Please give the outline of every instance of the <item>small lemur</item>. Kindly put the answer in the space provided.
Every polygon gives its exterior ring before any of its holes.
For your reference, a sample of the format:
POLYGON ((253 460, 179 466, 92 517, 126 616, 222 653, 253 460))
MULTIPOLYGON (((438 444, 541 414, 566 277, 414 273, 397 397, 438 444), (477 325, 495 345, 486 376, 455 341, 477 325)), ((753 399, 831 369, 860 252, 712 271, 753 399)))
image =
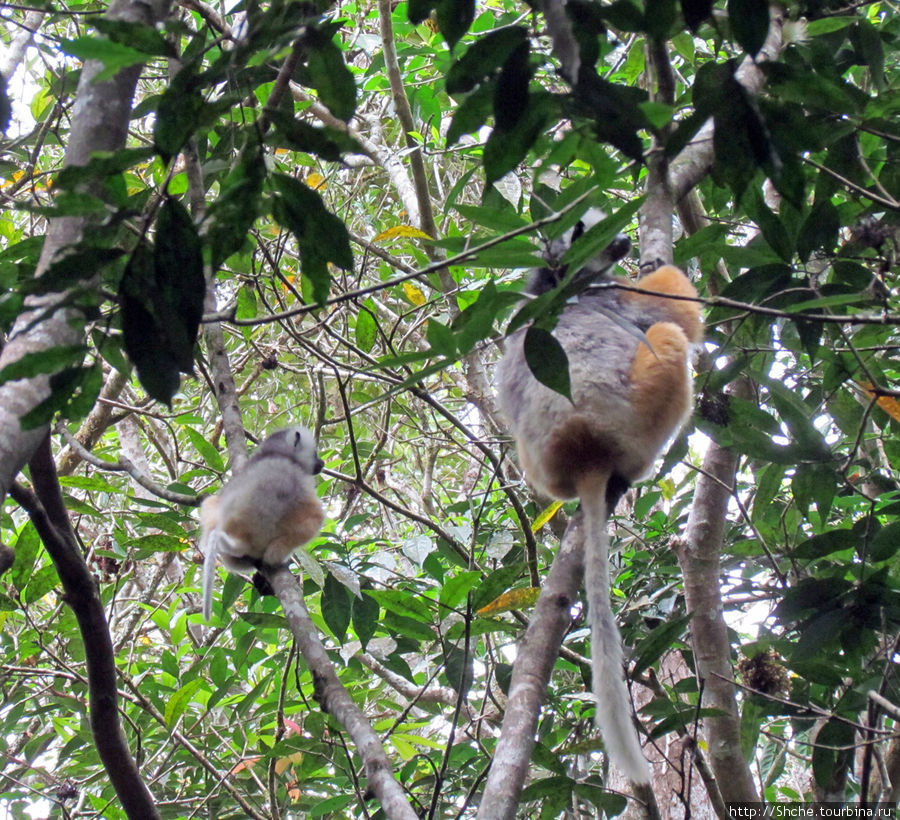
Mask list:
POLYGON ((229 571, 241 574, 263 566, 278 566, 285 563, 293 551, 310 540, 318 533, 324 519, 324 511, 315 491, 314 476, 323 469, 323 462, 317 455, 315 438, 306 427, 298 425, 275 432, 259 446, 244 468, 225 485, 219 494, 206 498, 200 509, 202 532, 200 544, 205 555, 203 571, 203 611, 206 621, 211 617, 211 595, 217 557, 229 571))

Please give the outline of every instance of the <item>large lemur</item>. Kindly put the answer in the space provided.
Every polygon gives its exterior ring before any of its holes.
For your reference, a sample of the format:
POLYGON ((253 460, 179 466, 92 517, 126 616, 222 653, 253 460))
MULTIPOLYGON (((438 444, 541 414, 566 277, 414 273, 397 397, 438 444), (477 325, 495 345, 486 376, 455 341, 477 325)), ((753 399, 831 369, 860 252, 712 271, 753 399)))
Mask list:
MULTIPOLYGON (((500 404, 515 437, 521 464, 530 483, 541 492, 559 499, 579 498, 585 517, 586 549, 585 585, 592 635, 592 672, 597 724, 612 762, 634 783, 649 783, 649 769, 631 720, 632 707, 624 679, 621 640, 610 605, 608 514, 631 483, 647 474, 660 450, 684 424, 693 406, 689 363, 692 344, 700 342, 703 329, 695 289, 679 269, 666 265, 637 281, 638 293, 609 286, 619 280, 609 274, 610 267, 628 251, 628 241, 622 237, 568 280, 578 282, 579 295, 565 306, 552 333, 567 354, 572 401, 540 383, 529 370, 523 350, 524 328, 509 336, 498 374, 500 404), (673 300, 650 292, 682 297, 673 300)), ((532 273, 527 290, 536 295, 553 289, 568 273, 560 260, 570 244, 595 216, 589 213, 572 232, 548 245, 547 266, 532 273)))

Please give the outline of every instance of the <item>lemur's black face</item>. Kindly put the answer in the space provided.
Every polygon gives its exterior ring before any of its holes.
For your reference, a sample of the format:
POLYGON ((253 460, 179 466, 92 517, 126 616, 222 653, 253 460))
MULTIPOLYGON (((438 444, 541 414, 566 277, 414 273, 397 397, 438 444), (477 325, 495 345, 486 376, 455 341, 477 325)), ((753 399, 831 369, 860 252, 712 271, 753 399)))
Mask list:
MULTIPOLYGON (((537 296, 549 291, 558 286, 566 275, 568 267, 560 262, 568 250, 585 232, 589 226, 580 220, 573 228, 561 237, 550 241, 546 244, 544 255, 547 265, 532 271, 526 289, 528 293, 537 296)), ((623 234, 618 234, 602 252, 584 266, 575 277, 576 281, 584 280, 582 284, 574 288, 575 293, 583 290, 588 284, 604 274, 619 260, 626 256, 631 246, 630 240, 623 234)))

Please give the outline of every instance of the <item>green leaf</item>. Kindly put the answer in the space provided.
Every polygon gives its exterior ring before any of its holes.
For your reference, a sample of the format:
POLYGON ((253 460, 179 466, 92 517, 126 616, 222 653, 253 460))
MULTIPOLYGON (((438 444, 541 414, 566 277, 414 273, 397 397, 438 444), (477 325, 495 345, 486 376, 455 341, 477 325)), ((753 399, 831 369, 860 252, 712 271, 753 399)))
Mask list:
POLYGON ((351 595, 347 588, 329 572, 326 577, 321 597, 321 612, 327 626, 338 641, 343 644, 352 616, 352 606, 351 595))
POLYGON ((399 615, 426 623, 430 623, 433 615, 426 605, 406 592, 392 589, 386 590, 369 590, 368 594, 386 609, 399 615))
POLYGON ((686 615, 665 622, 656 627, 636 645, 635 676, 659 660, 662 655, 684 636, 692 615, 686 615))
POLYGON ((191 137, 199 130, 214 123, 220 114, 230 109, 235 102, 230 96, 224 96, 213 103, 207 102, 202 92, 199 78, 193 74, 189 66, 182 69, 170 82, 157 103, 156 118, 154 125, 154 145, 165 161, 179 153, 191 137))
POLYGON ((526 329, 523 345, 524 357, 532 374, 542 384, 572 401, 568 359, 563 348, 551 333, 538 326, 532 325, 526 329))
POLYGON ((274 127, 272 133, 266 137, 266 144, 278 147, 282 147, 315 155, 327 161, 339 162, 345 153, 363 153, 363 150, 353 137, 337 129, 326 126, 315 126, 296 118, 293 114, 282 109, 273 109, 267 113, 274 127))
POLYGON ((713 176, 718 183, 730 187, 737 198, 741 197, 753 178, 757 167, 774 166, 773 149, 767 128, 754 103, 748 96, 744 88, 732 76, 726 84, 725 95, 714 116, 715 128, 713 137, 716 156, 713 176))
POLYGON ((156 242, 152 253, 144 242, 135 249, 120 282, 119 295, 125 351, 137 369, 140 381, 151 397, 169 404, 180 383, 179 373, 192 373, 194 349, 198 334, 205 294, 205 282, 199 236, 189 215, 177 201, 168 198, 161 208, 157 218, 156 242))
POLYGON ((517 117, 514 123, 507 128, 495 127, 489 137, 483 151, 483 159, 486 181, 491 184, 516 168, 518 164, 524 160, 537 139, 544 131, 553 111, 555 104, 551 97, 542 91, 528 94, 527 101, 522 109, 517 111, 517 117))
POLYGON ((477 571, 461 572, 445 580, 444 584, 441 589, 439 601, 442 606, 448 609, 457 608, 466 597, 469 591, 477 584, 481 577, 481 573, 477 571))
POLYGON ((496 82, 483 82, 478 88, 466 97, 454 112, 446 137, 446 145, 449 147, 453 145, 465 134, 476 132, 486 123, 493 109, 494 94, 496 82))
POLYGON ((123 341, 125 352, 137 369, 141 384, 152 398, 168 403, 180 386, 180 369, 169 351, 166 336, 164 314, 160 315, 158 308, 158 298, 152 254, 145 245, 141 243, 134 251, 124 273, 120 284, 119 299, 123 331, 123 341))
POLYGON ((769 29, 769 4, 764 0, 728 0, 727 5, 729 19, 736 41, 750 56, 755 56, 763 46, 769 29))
POLYGON ((357 346, 366 353, 370 353, 374 347, 377 336, 377 322, 374 316, 374 305, 370 299, 363 304, 356 317, 356 323, 354 331, 357 346))
POLYGON ((341 49, 322 31, 309 26, 303 38, 304 54, 306 61, 302 75, 302 81, 316 90, 322 103, 326 105, 335 116, 346 122, 353 116, 356 106, 356 87, 353 75, 345 63, 341 49))
POLYGON ((609 791, 606 787, 586 782, 576 782, 574 788, 575 793, 580 799, 589 801, 607 817, 612 818, 622 813, 627 805, 627 798, 623 795, 609 791))
POLYGON ((383 621, 384 626, 389 633, 417 643, 421 641, 430 642, 434 640, 436 636, 431 627, 415 619, 399 615, 387 609, 383 621))
POLYGON ((380 607, 376 600, 363 589, 359 598, 352 598, 352 621, 354 629, 361 643, 363 650, 375 633, 379 625, 380 607))
POLYGON ((89 367, 67 367, 51 375, 50 380, 51 394, 19 419, 23 430, 35 429, 49 423, 58 411, 67 416, 71 415, 73 420, 77 420, 76 411, 79 415, 92 407, 99 392, 102 378, 97 377, 96 366, 89 367))
POLYGON ((99 361, 95 361, 93 365, 81 369, 77 387, 72 393, 65 409, 65 416, 68 421, 77 421, 86 417, 95 406, 103 386, 104 381, 103 370, 99 361))
POLYGON ((217 449, 198 431, 188 426, 184 428, 184 430, 191 442, 206 464, 214 471, 218 473, 224 472, 225 466, 221 455, 217 449))
POLYGON ((640 104, 640 109, 654 128, 660 130, 666 127, 673 120, 674 109, 670 106, 666 104, 654 101, 648 101, 640 104))
POLYGON ((759 704, 756 698, 751 696, 745 698, 742 703, 740 721, 740 743, 745 762, 749 763, 753 760, 756 747, 763 722, 767 716, 766 710, 759 704))
POLYGON ((858 535, 848 528, 843 529, 834 529, 815 535, 800 543, 791 553, 796 559, 818 559, 835 553, 854 549, 859 541, 858 535))
POLYGON ((747 189, 743 202, 747 210, 748 215, 755 221, 763 237, 769 245, 785 263, 790 263, 793 256, 794 247, 781 218, 770 210, 763 197, 761 190, 754 185, 747 189))
POLYGON ((76 57, 85 62, 92 60, 102 63, 105 68, 95 77, 94 82, 102 82, 110 79, 123 69, 134 65, 143 64, 148 59, 146 54, 131 47, 106 38, 93 35, 86 35, 71 40, 63 39, 60 44, 60 49, 66 54, 76 57))
MULTIPOLYGON (((151 146, 124 148, 115 151, 94 152, 86 163, 81 165, 70 165, 63 168, 55 175, 55 188, 76 192, 87 185, 103 182, 153 158, 154 154, 151 146)), ((96 248, 97 253, 103 250, 110 254, 113 249, 96 248)))
POLYGON ((878 562, 891 560, 900 548, 900 522, 894 522, 880 529, 875 535, 869 548, 869 555, 872 561, 878 562))
POLYGON ((806 31, 808 37, 813 37, 825 35, 842 29, 852 25, 856 22, 857 18, 853 16, 830 16, 807 22, 806 31))
POLYGON ((205 686, 205 682, 203 678, 197 678, 187 683, 166 699, 165 704, 164 717, 166 725, 170 728, 175 726, 188 708, 196 692, 205 686))
POLYGON ((647 35, 655 39, 667 39, 671 34, 677 18, 676 0, 645 0, 645 23, 647 35))
POLYGON ((475 0, 438 0, 434 3, 437 19, 438 27, 452 52, 455 45, 468 30, 475 17, 475 0))
MULTIPOLYGON (((507 205, 503 208, 461 204, 455 206, 456 211, 471 221, 477 226, 501 233, 505 233, 523 228, 529 223, 511 207, 507 205)), ((464 237, 464 242, 469 244, 471 237, 464 237)))
POLYGON ((530 51, 527 39, 513 50, 501 68, 494 91, 493 108, 496 128, 504 132, 509 132, 518 128, 529 102, 529 85, 533 71, 529 61, 530 51))
POLYGON ((29 521, 23 526, 15 540, 11 545, 15 550, 15 557, 13 565, 5 577, 19 593, 25 588, 35 569, 39 552, 41 547, 41 541, 33 524, 29 521))
POLYGON ((509 566, 502 566, 488 574, 474 592, 472 599, 473 609, 478 610, 495 600, 501 594, 512 587, 523 574, 523 567, 517 563, 509 566))
POLYGON ((21 357, 5 366, 0 372, 0 385, 20 379, 29 379, 38 375, 55 373, 81 363, 86 352, 85 345, 60 346, 25 354, 21 357))
POLYGON ((92 278, 104 268, 122 257, 124 253, 121 249, 98 247, 79 244, 69 248, 46 269, 42 275, 27 282, 23 288, 25 292, 39 294, 53 292, 62 292, 92 278))
POLYGON ((219 194, 209 209, 209 225, 207 236, 211 251, 211 264, 214 271, 229 257, 240 249, 247 240, 247 235, 261 209, 261 192, 266 173, 265 158, 261 147, 253 134, 241 153, 239 162, 220 184, 219 194))
POLYGON ((459 352, 464 355, 468 353, 480 342, 492 336, 494 331, 494 326, 498 313, 507 303, 503 295, 498 292, 493 281, 489 280, 481 290, 476 301, 466 307, 453 321, 453 330, 457 335, 456 342, 459 352))
POLYGON ((59 586, 59 578, 55 566, 51 564, 40 568, 30 576, 23 592, 22 597, 25 604, 31 604, 39 600, 49 592, 59 586))
POLYGON ((843 766, 844 757, 848 754, 847 750, 852 749, 856 741, 853 726, 846 722, 831 718, 816 735, 812 753, 812 770, 816 783, 820 786, 825 787, 830 783, 833 774, 837 768, 843 766))
POLYGON ((455 95, 470 92, 485 80, 493 76, 507 61, 516 50, 527 44, 528 36, 527 30, 520 26, 508 26, 492 31, 475 41, 449 69, 446 76, 446 90, 448 94, 455 95))
POLYGON ((142 536, 132 539, 128 546, 136 559, 143 559, 151 557, 156 552, 181 552, 184 548, 182 536, 157 533, 142 536))
POLYGON ((448 641, 442 641, 444 668, 444 676, 447 682, 461 697, 465 697, 471 687, 473 679, 473 658, 470 652, 448 641))
POLYGON ((295 178, 276 173, 271 180, 277 193, 273 198, 273 213, 276 219, 294 234, 300 249, 302 272, 312 280, 313 294, 317 304, 325 304, 330 288, 330 276, 325 263, 330 262, 346 270, 353 270, 353 257, 347 228, 339 218, 327 210, 319 194, 295 178))
MULTIPOLYGON (((288 630, 289 626, 286 618, 281 615, 261 612, 240 612, 239 616, 241 620, 258 630, 263 629, 288 630)), ((223 598, 226 610, 235 599, 228 599, 224 593, 223 598)), ((233 580, 241 581, 238 576, 229 575, 229 580, 233 580)), ((262 688, 266 685, 266 681, 261 681, 256 688, 262 688)), ((240 590, 240 582, 236 588, 240 590)), ((248 707, 253 704, 248 704, 248 707)))
POLYGON ((433 319, 429 319, 426 328, 426 339, 430 346, 430 352, 434 354, 451 358, 456 356, 457 352, 457 348, 456 339, 452 330, 445 325, 433 319))
POLYGON ((839 212, 830 199, 822 199, 815 203, 801 226, 797 244, 798 255, 802 261, 806 262, 813 251, 822 250, 826 253, 831 253, 837 242, 841 223, 839 212))
POLYGON ((851 33, 851 38, 869 69, 869 74, 877 91, 881 93, 886 90, 887 82, 884 69, 885 57, 881 31, 864 18, 857 19, 856 28, 851 33))
POLYGON ((554 776, 536 780, 523 789, 521 795, 522 803, 537 800, 555 799, 569 802, 576 782, 566 776, 554 776))
POLYGON ((203 310, 206 288, 204 275, 201 243, 196 227, 186 209, 175 199, 169 198, 163 203, 157 218, 154 251, 155 278, 160 300, 159 307, 169 318, 168 330, 169 350, 182 372, 191 373, 193 369, 193 354, 203 310))
POLYGON ((681 0, 682 13, 688 27, 692 33, 696 33, 699 26, 709 18, 712 12, 713 0, 681 0))
POLYGON ((616 0, 609 5, 601 7, 603 18, 610 23, 613 27, 622 31, 635 33, 643 31, 646 25, 645 17, 642 10, 631 0, 616 0))
POLYGON ((149 57, 175 57, 176 53, 174 48, 153 26, 132 21, 112 19, 108 17, 99 17, 91 21, 93 26, 112 41, 138 51, 149 57))

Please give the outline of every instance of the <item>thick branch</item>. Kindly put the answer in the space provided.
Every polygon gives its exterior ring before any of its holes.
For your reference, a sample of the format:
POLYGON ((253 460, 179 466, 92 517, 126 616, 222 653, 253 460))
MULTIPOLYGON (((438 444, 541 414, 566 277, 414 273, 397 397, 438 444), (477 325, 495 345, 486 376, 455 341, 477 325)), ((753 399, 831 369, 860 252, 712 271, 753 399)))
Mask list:
POLYGON ((66 601, 75 614, 82 637, 88 678, 90 724, 97 751, 124 810, 132 820, 155 820, 159 817, 152 796, 143 781, 129 749, 119 721, 114 655, 109 629, 99 591, 79 548, 66 511, 51 452, 49 436, 45 436, 29 462, 35 494, 19 486, 14 487, 13 497, 29 514, 58 572, 66 601))
MULTIPOLYGON (((108 81, 94 82, 105 66, 97 61, 89 61, 84 66, 78 88, 64 165, 85 165, 94 151, 116 151, 125 144, 133 94, 141 71, 140 64, 124 69, 108 81)), ((47 434, 47 426, 26 431, 22 429, 19 419, 50 396, 49 376, 42 376, 9 382, 0 387, 0 498, 6 495, 16 475, 47 434)), ((87 319, 79 310, 72 308, 55 309, 43 316, 48 307, 61 301, 59 293, 27 298, 27 311, 18 318, 10 334, 9 341, 0 355, 0 369, 29 353, 42 351, 58 346, 82 343, 87 319)), ((58 255, 81 238, 87 221, 79 216, 51 219, 37 269, 37 275, 43 274, 58 255)), ((106 18, 154 26, 166 16, 171 0, 116 0, 110 7, 106 18)))
POLYGON ((513 820, 516 816, 520 795, 529 771, 529 765, 540 711, 562 639, 571 623, 571 611, 583 573, 584 532, 580 516, 575 516, 568 528, 544 583, 530 623, 519 645, 509 690, 508 702, 499 738, 477 817, 487 820, 513 820))
POLYGON ((581 64, 578 44, 574 36, 571 23, 565 11, 565 5, 563 0, 544 0, 541 4, 546 24, 551 37, 554 54, 560 62, 560 71, 563 77, 573 84, 577 82, 581 64))
POLYGON ((201 500, 200 496, 188 495, 172 491, 156 483, 147 475, 139 469, 126 457, 122 456, 116 461, 112 462, 96 457, 73 436, 64 426, 60 425, 58 429, 64 437, 72 450, 80 459, 87 462, 101 470, 113 472, 124 472, 128 474, 142 487, 155 496, 174 503, 190 506, 198 506, 201 500))
POLYGON ((691 632, 697 671, 704 696, 703 708, 721 711, 721 716, 707 718, 705 724, 708 740, 710 762, 724 801, 758 801, 758 796, 742 753, 739 731, 740 721, 732 683, 733 673, 730 664, 730 645, 720 597, 720 552, 723 541, 727 510, 739 458, 729 451, 711 442, 698 478, 684 539, 676 547, 683 575, 687 610, 692 613, 691 632))
MULTIPOLYGON (((111 370, 106 378, 97 403, 82 423, 74 438, 84 450, 90 451, 112 422, 114 406, 111 402, 118 398, 128 380, 127 376, 117 370, 111 370)), ((59 475, 70 475, 82 460, 83 456, 72 447, 68 447, 58 456, 57 468, 59 475)))
POLYGON ((388 0, 380 0, 378 5, 380 28, 385 66, 390 85, 395 112, 403 130, 407 148, 410 149, 409 162, 418 208, 418 217, 417 226, 432 237, 437 236, 422 149, 411 134, 416 130, 411 108, 404 87, 395 45, 392 21, 392 3, 388 0))
POLYGON ((383 811, 390 820, 415 820, 416 816, 392 770, 391 764, 378 736, 341 683, 303 600, 302 591, 294 575, 285 567, 264 572, 281 603, 293 635, 313 678, 315 689, 315 698, 325 713, 333 716, 350 735, 363 762, 369 789, 378 800, 383 811))
POLYGON ((32 42, 34 35, 46 12, 34 9, 27 12, 21 27, 11 39, 0 59, 0 74, 6 81, 10 80, 21 62, 27 48, 32 42))

